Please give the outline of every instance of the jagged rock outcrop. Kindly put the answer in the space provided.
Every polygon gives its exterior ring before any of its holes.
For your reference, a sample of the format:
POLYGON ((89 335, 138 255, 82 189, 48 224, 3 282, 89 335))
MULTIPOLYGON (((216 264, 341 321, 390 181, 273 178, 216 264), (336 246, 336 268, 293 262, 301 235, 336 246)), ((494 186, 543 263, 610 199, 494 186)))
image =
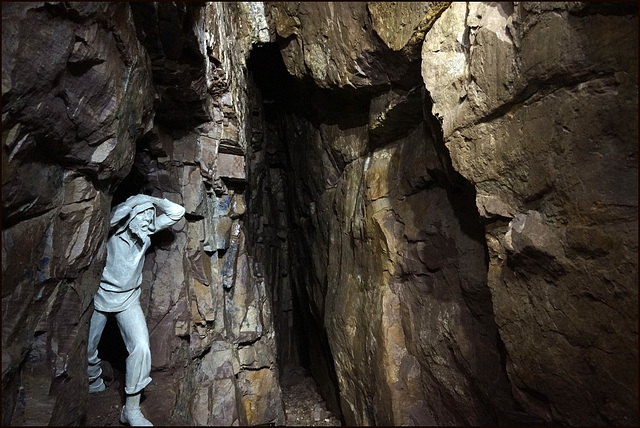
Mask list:
POLYGON ((400 2, 389 4, 382 2, 268 2, 268 9, 271 25, 274 29, 284 62, 290 74, 300 79, 311 79, 319 88, 357 88, 366 90, 392 83, 406 88, 419 83, 419 75, 415 73, 416 68, 408 65, 419 59, 421 38, 447 6, 448 2, 400 2))
POLYGON ((637 39, 637 11, 629 6, 595 4, 497 4, 270 3, 268 8, 286 73, 264 79, 263 143, 253 146, 250 212, 257 217, 250 223, 259 241, 257 252, 273 256, 265 274, 275 285, 284 324, 300 319, 307 336, 282 348, 293 360, 306 358, 328 401, 337 395, 347 424, 636 423, 637 415, 637 265, 637 39), (423 79, 415 80, 417 57, 423 79), (279 92, 268 81, 278 82, 279 92))
POLYGON ((169 232, 158 234, 146 259, 141 300, 149 326, 153 367, 144 405, 152 422, 185 425, 280 425, 285 423, 278 372, 287 363, 309 367, 330 410, 349 425, 638 424, 637 261, 638 22, 634 4, 580 3, 322 2, 82 3, 2 3, 2 363, 2 422, 6 425, 83 425, 88 399, 85 349, 92 300, 103 268, 110 207, 140 191, 174 201, 186 207, 186 216, 169 232))
MULTIPOLYGON (((265 36, 255 31, 256 11, 239 4, 138 3, 134 4, 28 3, 3 6, 3 424, 82 424, 86 413, 88 390, 86 375, 86 340, 92 297, 98 286, 104 261, 110 206, 137 192, 167 198, 185 206, 187 214, 171 231, 157 236, 145 264, 141 302, 146 313, 152 350, 152 377, 162 380, 148 386, 146 405, 162 414, 166 423, 233 425, 284 423, 269 296, 258 268, 246 251, 244 226, 246 169, 244 159, 249 112, 244 91, 248 84, 241 70, 232 65, 244 63, 250 44, 265 36)), ((157 414, 147 412, 152 422, 157 414)))
POLYGON ((86 342, 92 295, 97 287, 105 259, 104 242, 108 229, 109 187, 127 174, 135 155, 135 142, 149 123, 153 98, 148 60, 136 37, 129 9, 126 5, 106 4, 7 3, 2 5, 3 180, 2 187, 2 300, 3 424, 66 425, 80 422, 87 405, 86 342))
MULTIPOLYGON (((499 339, 493 317, 490 292, 486 285, 486 254, 482 226, 473 212, 473 195, 459 183, 437 144, 439 123, 422 109, 426 101, 420 86, 408 88, 405 76, 416 74, 420 66, 409 55, 422 29, 443 11, 442 6, 423 4, 424 18, 413 21, 414 33, 402 35, 403 46, 392 40, 383 45, 374 32, 392 34, 377 17, 381 6, 354 4, 342 5, 340 14, 329 4, 299 5, 313 8, 314 13, 299 13, 299 26, 289 35, 282 28, 283 16, 292 16, 291 5, 269 5, 279 37, 288 37, 279 43, 288 74, 309 73, 314 84, 291 80, 283 74, 277 83, 290 85, 279 94, 265 87, 270 103, 265 105, 264 145, 255 145, 252 167, 256 197, 249 205, 262 224, 254 225, 265 241, 265 253, 279 251, 285 241, 288 259, 273 260, 269 277, 279 288, 283 300, 292 294, 308 339, 298 346, 309 349, 308 362, 330 404, 340 405, 346 424, 463 424, 496 423, 496 413, 515 409, 500 354, 499 339), (320 27, 326 36, 321 49, 341 54, 301 69, 293 68, 287 57, 291 45, 320 43, 313 34, 320 27), (339 58, 370 58, 368 80, 363 91, 348 90, 354 76, 339 58), (355 29, 343 24, 352 20, 363 23, 355 29)), ((405 5, 393 12, 402 20, 405 5)))
POLYGON ((638 423, 637 258, 638 147, 637 96, 637 8, 618 4, 505 4, 455 3, 444 13, 425 38, 423 50, 423 75, 434 102, 433 111, 442 119, 444 138, 456 169, 475 185, 477 207, 483 219, 490 256, 488 278, 497 323, 507 351, 507 368, 515 397, 529 411, 550 420, 573 425, 597 424, 632 425, 638 423))

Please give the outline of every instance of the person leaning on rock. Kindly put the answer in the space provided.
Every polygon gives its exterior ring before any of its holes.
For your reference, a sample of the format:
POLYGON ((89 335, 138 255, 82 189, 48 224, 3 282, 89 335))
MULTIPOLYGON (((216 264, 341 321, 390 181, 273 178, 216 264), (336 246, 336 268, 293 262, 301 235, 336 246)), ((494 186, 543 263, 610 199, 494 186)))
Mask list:
POLYGON ((161 199, 139 194, 129 198, 112 210, 110 220, 110 233, 107 243, 107 259, 98 291, 94 297, 94 310, 91 321, 88 344, 88 365, 89 389, 91 393, 103 391, 105 387, 101 374, 100 361, 97 348, 109 314, 114 314, 129 355, 126 360, 125 384, 126 400, 119 420, 132 426, 148 426, 152 425, 144 416, 140 409, 140 398, 142 389, 150 383, 151 358, 149 344, 149 335, 145 319, 139 300, 145 254, 151 243, 149 236, 172 225, 181 219, 185 212, 184 208, 165 199, 161 199), (157 210, 163 211, 159 216, 157 210))

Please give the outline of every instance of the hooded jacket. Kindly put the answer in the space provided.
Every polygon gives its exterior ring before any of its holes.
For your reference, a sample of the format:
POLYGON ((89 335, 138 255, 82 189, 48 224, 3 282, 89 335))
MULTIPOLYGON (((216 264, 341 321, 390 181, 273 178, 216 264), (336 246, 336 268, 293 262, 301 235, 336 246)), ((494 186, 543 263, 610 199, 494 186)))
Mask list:
POLYGON ((110 218, 110 228, 114 227, 119 223, 123 224, 116 230, 116 234, 121 233, 126 229, 133 218, 138 214, 150 208, 154 209, 154 218, 149 227, 150 233, 155 233, 155 222, 156 214, 155 205, 149 201, 145 201, 139 204, 133 204, 131 199, 136 198, 141 195, 137 195, 130 198, 117 206, 112 210, 110 218))
POLYGON ((109 238, 107 242, 107 261, 102 276, 100 287, 107 291, 120 293, 132 290, 138 287, 142 281, 142 270, 145 259, 144 255, 150 244, 150 238, 146 237, 142 242, 127 233, 127 229, 132 219, 140 213, 151 208, 154 213, 154 217, 149 227, 149 234, 155 233, 156 214, 155 205, 148 200, 136 205, 142 199, 134 196, 112 210, 110 223, 111 227, 117 227, 116 231, 109 238))

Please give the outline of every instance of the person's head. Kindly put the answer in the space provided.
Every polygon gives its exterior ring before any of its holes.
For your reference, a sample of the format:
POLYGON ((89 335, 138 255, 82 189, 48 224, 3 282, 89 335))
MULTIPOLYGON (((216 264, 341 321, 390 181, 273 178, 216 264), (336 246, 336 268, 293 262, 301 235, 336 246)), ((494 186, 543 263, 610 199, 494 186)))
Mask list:
POLYGON ((150 229, 155 217, 155 211, 153 207, 150 207, 136 214, 130 221, 128 226, 132 233, 136 236, 143 240, 151 233, 150 229))
POLYGON ((151 234, 155 232, 155 221, 156 211, 155 206, 148 196, 141 194, 128 198, 125 202, 121 203, 112 209, 110 217, 110 226, 116 234, 123 233, 126 229, 134 233, 137 232, 147 235, 151 234), (133 229, 130 227, 130 223, 140 214, 146 211, 150 211, 139 218, 134 224, 133 229))

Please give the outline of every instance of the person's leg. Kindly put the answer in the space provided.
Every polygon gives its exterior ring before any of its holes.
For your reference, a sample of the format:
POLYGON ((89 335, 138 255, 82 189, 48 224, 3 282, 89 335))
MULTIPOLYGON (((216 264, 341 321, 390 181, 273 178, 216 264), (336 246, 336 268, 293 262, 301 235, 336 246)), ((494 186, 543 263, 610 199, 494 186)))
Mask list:
POLYGON ((131 395, 127 394, 125 404, 122 409, 120 417, 120 422, 129 424, 131 426, 154 426, 151 422, 145 418, 141 411, 140 406, 141 391, 131 395))
POLYGON ((129 355, 126 361, 125 386, 126 399, 121 416, 121 422, 128 423, 133 426, 152 425, 142 414, 139 407, 141 391, 152 380, 149 376, 151 367, 151 360, 148 331, 143 312, 138 304, 116 314, 116 318, 129 355))
POLYGON ((98 357, 98 345, 107 321, 107 314, 94 310, 91 320, 87 348, 88 365, 89 389, 90 393, 93 393, 103 391, 105 388, 104 382, 100 376, 102 372, 100 365, 101 360, 98 357))
POLYGON ((144 315, 140 306, 136 304, 125 310, 116 314, 116 318, 129 355, 126 360, 125 391, 128 394, 133 394, 143 389, 152 380, 149 376, 151 367, 151 357, 149 345, 149 338, 147 326, 144 315))

